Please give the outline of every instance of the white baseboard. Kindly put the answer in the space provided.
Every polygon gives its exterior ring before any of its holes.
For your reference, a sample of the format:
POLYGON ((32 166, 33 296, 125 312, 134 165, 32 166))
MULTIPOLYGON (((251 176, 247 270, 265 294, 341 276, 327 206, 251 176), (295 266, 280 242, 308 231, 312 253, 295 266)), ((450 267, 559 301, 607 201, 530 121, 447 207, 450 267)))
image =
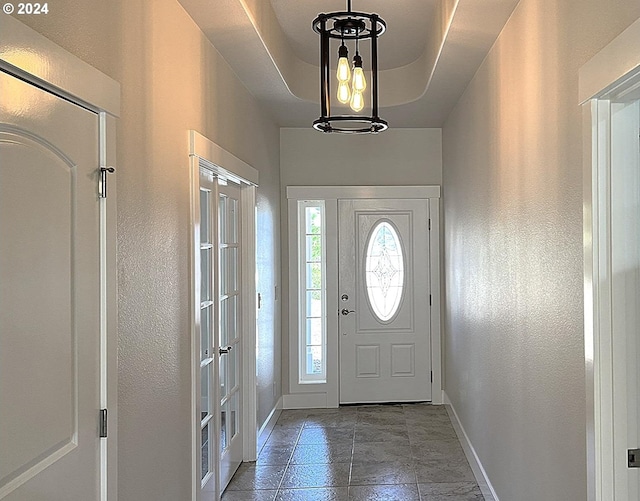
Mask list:
POLYGON ((477 454, 466 432, 463 427, 455 410, 446 392, 443 392, 443 400, 452 423, 460 441, 468 461, 471 467, 477 482, 486 501, 500 501, 477 454))
POLYGON ((283 409, 298 409, 321 408, 328 408, 327 393, 308 393, 300 394, 293 394, 283 395, 283 409))
POLYGON ((278 419, 282 411, 283 405, 283 397, 281 396, 278 400, 275 407, 273 408, 268 417, 260 428, 258 432, 258 439, 257 437, 258 446, 257 448, 259 453, 266 442, 278 419))

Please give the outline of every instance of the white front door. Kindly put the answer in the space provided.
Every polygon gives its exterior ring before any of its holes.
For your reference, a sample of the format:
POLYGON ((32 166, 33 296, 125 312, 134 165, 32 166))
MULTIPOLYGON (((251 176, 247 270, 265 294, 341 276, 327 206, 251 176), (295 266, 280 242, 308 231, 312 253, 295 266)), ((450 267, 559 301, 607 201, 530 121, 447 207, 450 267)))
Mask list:
POLYGON ((0 71, 0 499, 8 501, 89 501, 99 499, 100 476, 99 435, 99 345, 100 337, 99 266, 98 135, 99 120, 96 114, 0 71))
POLYGON ((338 290, 340 355, 340 403, 422 401, 431 400, 430 303, 429 257, 428 200, 361 200, 339 200, 339 286, 338 290))

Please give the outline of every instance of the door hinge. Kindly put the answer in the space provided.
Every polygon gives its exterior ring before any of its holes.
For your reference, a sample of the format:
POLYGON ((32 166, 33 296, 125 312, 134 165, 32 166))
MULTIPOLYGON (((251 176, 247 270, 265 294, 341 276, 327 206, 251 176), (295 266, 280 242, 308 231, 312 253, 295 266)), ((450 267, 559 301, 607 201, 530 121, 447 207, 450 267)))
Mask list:
POLYGON ((101 409, 100 412, 100 438, 106 438, 107 436, 108 429, 107 428, 107 409, 101 409))
POLYGON ((433 373, 431 370, 431 383, 433 383, 433 373))
POLYGON ((261 308, 261 304, 262 300, 261 295, 259 292, 257 295, 257 308, 259 309, 261 308))
POLYGON ((631 468, 640 468, 640 449, 629 449, 628 452, 628 467, 631 468))
POLYGON ((430 293, 429 298, 429 305, 432 306, 432 296, 430 293))
POLYGON ((100 173, 99 194, 100 198, 107 198, 107 174, 115 172, 115 168, 110 166, 108 167, 100 167, 100 173))
POLYGON ((431 220, 429 217, 428 224, 428 229, 430 232, 431 228, 431 220))

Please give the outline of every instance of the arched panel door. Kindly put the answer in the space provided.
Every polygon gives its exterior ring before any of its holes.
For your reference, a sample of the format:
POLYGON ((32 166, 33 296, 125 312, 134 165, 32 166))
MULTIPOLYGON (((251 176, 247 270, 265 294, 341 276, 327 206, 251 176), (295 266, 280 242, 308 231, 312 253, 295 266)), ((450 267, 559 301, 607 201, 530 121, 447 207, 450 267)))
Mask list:
POLYGON ((100 274, 98 172, 98 118, 96 114, 0 71, 0 452, 0 498, 6 501, 47 500, 91 501, 99 499, 100 477, 99 399, 100 351, 100 274))

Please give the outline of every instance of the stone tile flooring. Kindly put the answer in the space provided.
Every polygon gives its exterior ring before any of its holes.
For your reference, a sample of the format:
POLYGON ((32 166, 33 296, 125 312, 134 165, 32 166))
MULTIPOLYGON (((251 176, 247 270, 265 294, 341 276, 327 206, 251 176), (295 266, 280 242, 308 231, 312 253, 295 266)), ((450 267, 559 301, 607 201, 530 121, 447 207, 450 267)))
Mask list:
POLYGON ((222 497, 223 501, 340 501, 344 500, 369 501, 479 501, 484 500, 444 407, 425 404, 385 405, 349 406, 333 409, 288 410, 283 412, 261 452, 256 463, 244 463, 239 469, 222 497))

